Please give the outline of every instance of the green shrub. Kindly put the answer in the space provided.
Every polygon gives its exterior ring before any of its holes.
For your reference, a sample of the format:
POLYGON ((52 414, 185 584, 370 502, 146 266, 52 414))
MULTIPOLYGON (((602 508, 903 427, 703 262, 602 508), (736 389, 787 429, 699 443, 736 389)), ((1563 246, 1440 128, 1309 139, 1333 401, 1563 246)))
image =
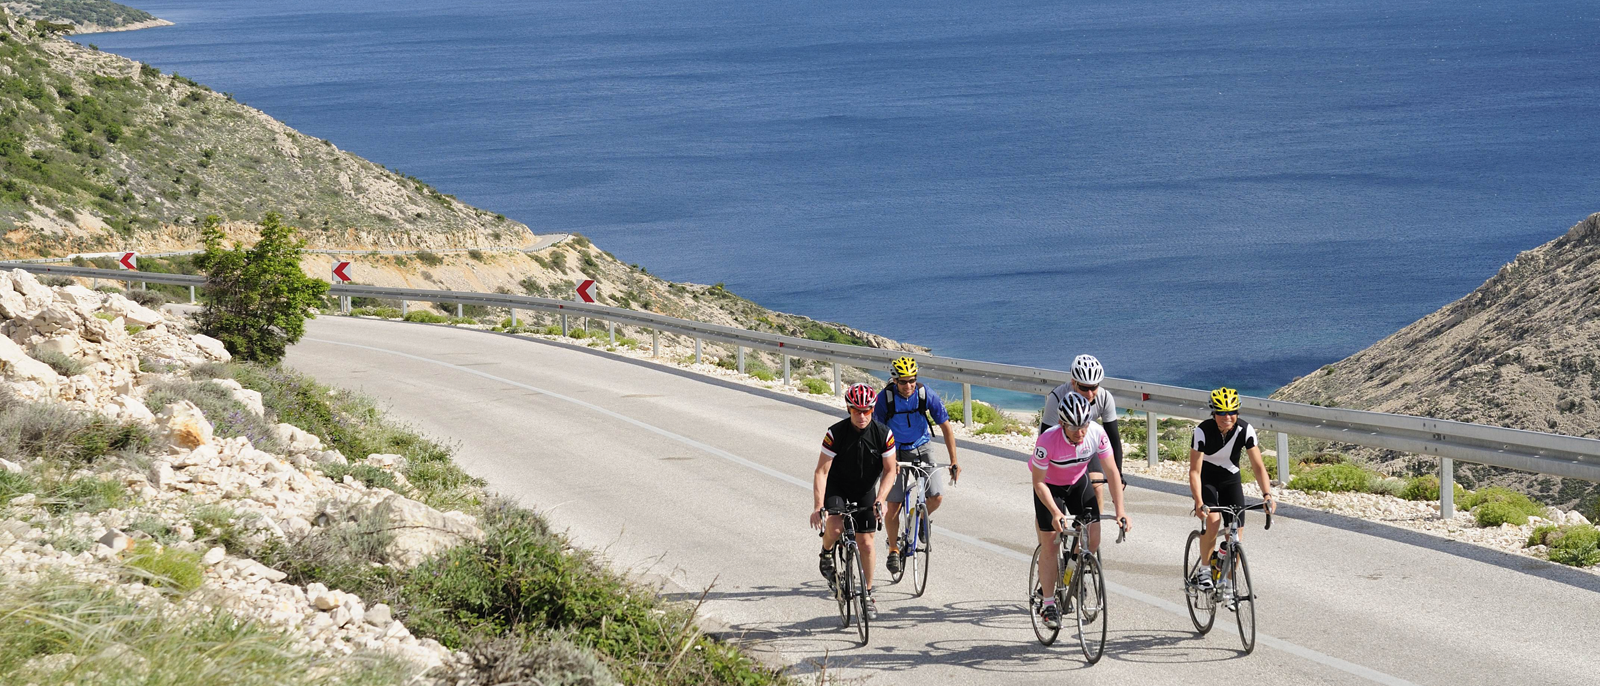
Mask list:
MULTIPOLYGON (((626 347, 637 348, 639 347, 641 343, 639 339, 626 336, 618 336, 617 341, 618 345, 626 347)), ((746 369, 749 369, 748 364, 746 369)))
MULTIPOLYGON (((973 419, 975 423, 985 425, 994 424, 1000 420, 1002 415, 995 407, 980 401, 973 403, 973 419)), ((946 402, 946 409, 952 421, 960 422, 964 420, 965 405, 964 401, 946 402)))
POLYGON ((1367 492, 1377 494, 1398 497, 1408 485, 1408 479, 1373 474, 1369 480, 1367 492))
POLYGON ((444 259, 440 256, 428 250, 422 250, 414 254, 418 261, 429 267, 436 267, 442 265, 444 259))
POLYGON ((351 309, 351 316, 365 316, 378 317, 388 319, 398 319, 402 317, 402 313, 398 308, 388 307, 362 307, 351 309))
POLYGON ((256 520, 255 515, 242 515, 231 508, 218 504, 207 504, 195 508, 186 515, 197 539, 214 542, 229 550, 248 549, 247 541, 251 526, 256 520))
POLYGON ((57 515, 74 512, 97 512, 126 506, 130 500, 127 489, 117 480, 103 479, 93 476, 87 476, 61 480, 47 479, 40 482, 39 487, 42 497, 41 504, 49 512, 57 515))
POLYGON ((370 488, 382 487, 394 491, 401 491, 392 473, 373 465, 362 463, 349 464, 343 465, 334 463, 321 465, 318 468, 329 478, 337 482, 342 481, 344 476, 348 475, 370 488))
POLYGON ((84 372, 85 368, 81 362, 74 358, 61 352, 53 350, 36 350, 30 353, 30 356, 37 360, 46 364, 59 374, 63 376, 75 376, 84 372))
POLYGON ((414 310, 409 312, 403 317, 404 321, 436 324, 449 322, 450 318, 425 310, 414 310))
MULTIPOLYGON (((1440 483, 1438 477, 1432 474, 1425 474, 1409 480, 1397 496, 1404 499, 1414 501, 1438 501, 1440 496, 1440 483)), ((1467 491, 1458 483, 1453 483, 1454 503, 1460 504, 1464 503, 1467 491)))
POLYGON ((150 434, 140 425, 132 423, 118 423, 99 415, 86 415, 53 403, 32 403, 20 400, 5 392, 0 392, 0 456, 16 462, 25 462, 35 458, 73 468, 89 466, 114 453, 136 453, 151 443, 150 434))
POLYGON ((1589 567, 1600 564, 1600 530, 1591 525, 1574 525, 1561 528, 1547 535, 1544 544, 1549 546, 1549 557, 1553 562, 1578 567, 1589 567))
POLYGON ((1372 481, 1373 474, 1357 465, 1346 463, 1321 466, 1292 478, 1288 488, 1297 490, 1327 492, 1366 492, 1372 481))
POLYGON ((805 391, 812 394, 827 394, 832 392, 832 387, 830 383, 822 379, 813 377, 800 380, 799 385, 805 391))
MULTIPOLYGON (((152 309, 158 309, 167 303, 168 299, 161 293, 155 290, 143 289, 130 289, 123 293, 125 297, 139 304, 152 309)), ((146 267, 142 263, 141 268, 146 267)))
POLYGON ((281 359, 287 346, 298 341, 304 334, 304 322, 329 288, 326 282, 306 276, 301 270, 300 262, 304 241, 297 238, 295 229, 284 224, 280 215, 269 211, 262 221, 259 241, 249 249, 236 245, 230 250, 224 247, 227 236, 220 228, 220 217, 207 216, 202 234, 206 252, 194 258, 194 264, 206 274, 206 305, 196 318, 202 332, 223 342, 230 353, 240 360, 275 362, 281 359))
POLYGON ((1491 501, 1479 505, 1471 510, 1479 527, 1495 527, 1507 523, 1519 526, 1527 524, 1530 515, 1510 502, 1502 501, 1491 501))
POLYGON ((203 580, 200 562, 201 553, 162 547, 150 541, 139 541, 130 556, 123 563, 125 567, 136 571, 132 575, 145 583, 182 592, 192 591, 200 586, 203 580))
POLYGON ((1554 524, 1543 524, 1536 527, 1525 544, 1525 547, 1532 547, 1542 545, 1549 545, 1549 536, 1562 528, 1554 524))
POLYGON ((749 375, 759 380, 769 382, 774 381, 777 377, 772 371, 763 369, 755 369, 748 372, 749 375))
POLYGON ((482 250, 474 248, 467 251, 468 256, 475 261, 483 262, 485 259, 485 255, 482 250))

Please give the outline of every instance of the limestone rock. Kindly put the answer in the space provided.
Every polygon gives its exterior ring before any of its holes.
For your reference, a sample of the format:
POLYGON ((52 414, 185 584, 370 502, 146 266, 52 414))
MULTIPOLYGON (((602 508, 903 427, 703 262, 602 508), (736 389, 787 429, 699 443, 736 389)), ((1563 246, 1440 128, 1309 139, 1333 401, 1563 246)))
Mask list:
POLYGON ((0 457, 0 471, 16 474, 21 474, 24 469, 18 464, 0 457))
POLYGON ((408 463, 405 457, 397 454, 370 454, 364 461, 365 464, 372 465, 388 471, 404 471, 408 463))
POLYGON ((319 437, 287 423, 279 423, 274 430, 277 437, 288 452, 300 454, 317 452, 323 450, 323 444, 319 437))
POLYGON ((197 334, 190 335, 190 339, 204 355, 215 361, 226 362, 231 360, 231 355, 221 341, 203 334, 197 334))
POLYGON ((223 560, 225 556, 225 548, 218 546, 210 549, 202 556, 201 563, 207 566, 212 566, 223 560))
POLYGON ((382 603, 378 603, 367 609, 364 615, 364 621, 368 624, 381 628, 387 628, 393 621, 391 608, 386 604, 382 603))
POLYGON ((62 379, 51 367, 27 355, 25 351, 10 338, 0 337, 0 369, 8 379, 34 381, 53 389, 61 383, 62 379))
POLYGON ((403 569, 408 569, 445 550, 470 540, 482 540, 482 530, 457 516, 449 516, 422 503, 397 495, 390 495, 372 508, 371 515, 382 517, 394 531, 394 538, 385 552, 389 562, 403 569))
POLYGON ((155 418, 157 426, 160 431, 160 438, 169 448, 184 449, 193 449, 211 442, 213 438, 213 429, 199 408, 188 400, 178 400, 171 403, 155 418))
POLYGON ((120 552, 128 550, 132 548, 133 542, 131 538, 119 531, 114 529, 109 531, 98 539, 98 542, 115 552, 120 552))
POLYGON ((54 301, 54 295, 50 288, 41 284, 33 274, 19 268, 11 271, 10 280, 12 288, 22 296, 25 302, 25 308, 30 311, 38 311, 54 301))
POLYGON ((112 314, 123 318, 127 324, 145 327, 151 327, 164 323, 165 319, 162 314, 118 294, 107 294, 102 306, 105 311, 112 314))

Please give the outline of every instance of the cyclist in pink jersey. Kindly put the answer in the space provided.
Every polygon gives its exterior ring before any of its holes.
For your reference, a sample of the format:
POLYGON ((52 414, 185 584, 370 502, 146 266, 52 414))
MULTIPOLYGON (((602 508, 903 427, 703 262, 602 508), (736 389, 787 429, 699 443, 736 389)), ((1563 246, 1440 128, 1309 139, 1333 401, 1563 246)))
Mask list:
POLYGON ((1106 432, 1090 420, 1090 403, 1080 395, 1068 394, 1060 403, 1058 425, 1041 434, 1037 440, 1034 457, 1030 461, 1038 541, 1041 547, 1038 573, 1045 602, 1039 613, 1046 625, 1053 629, 1060 626, 1061 610, 1054 603, 1054 590, 1060 574, 1057 534, 1070 528, 1067 512, 1087 520, 1088 553, 1097 552, 1100 543, 1099 504, 1087 473, 1091 459, 1099 457, 1116 512, 1116 519, 1131 531, 1125 512, 1121 479, 1106 432))

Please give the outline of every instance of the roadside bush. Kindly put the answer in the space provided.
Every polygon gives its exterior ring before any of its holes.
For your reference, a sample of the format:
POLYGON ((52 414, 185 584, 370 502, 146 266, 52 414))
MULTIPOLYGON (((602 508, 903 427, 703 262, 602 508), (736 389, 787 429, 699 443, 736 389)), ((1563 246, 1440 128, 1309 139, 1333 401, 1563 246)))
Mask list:
POLYGON ((0 456, 18 462, 36 458, 73 468, 93 465, 112 453, 137 452, 148 446, 151 440, 149 433, 141 425, 118 423, 98 415, 85 415, 53 403, 30 403, 16 398, 7 392, 0 392, 0 456))
POLYGON ((482 684, 539 684, 545 686, 606 686, 617 682, 596 655, 561 638, 528 636, 518 631, 494 638, 475 638, 462 648, 470 655, 472 668, 482 684))
POLYGON ((404 321, 436 324, 449 322, 451 318, 425 310, 413 310, 403 317, 404 321))
POLYGON ((399 319, 403 316, 398 308, 386 307, 362 307, 351 309, 351 316, 366 316, 383 318, 388 319, 399 319))
POLYGON ((1509 523, 1520 526, 1526 524, 1530 516, 1540 515, 1543 511, 1543 507, 1522 494, 1503 487, 1492 487, 1466 493, 1460 500, 1460 507, 1472 511, 1479 526, 1484 527, 1498 526, 1504 523, 1509 523))
POLYGON ((483 262, 485 259, 485 255, 482 250, 474 248, 475 249, 469 249, 467 253, 470 258, 476 261, 483 262))
POLYGON ((1551 561, 1575 567, 1588 567, 1600 564, 1600 530, 1591 525, 1572 525, 1561 527, 1550 525, 1544 525, 1537 528, 1527 545, 1545 545, 1549 547, 1549 557, 1551 561))
POLYGON ((131 555, 123 563, 133 577, 148 584, 181 592, 191 591, 199 587, 203 581, 200 560, 202 553, 162 547, 152 541, 142 540, 137 543, 131 555))
POLYGON ((442 265, 444 261, 442 257, 428 250, 423 250, 418 252, 414 255, 417 260, 427 266, 432 267, 436 267, 442 265))
POLYGON ((812 394, 827 394, 832 392, 832 388, 830 383, 822 379, 813 377, 800 380, 799 385, 805 391, 812 394))
POLYGON ((70 356, 55 350, 47 350, 41 351, 37 350, 29 353, 32 358, 44 363, 63 376, 75 376, 84 372, 85 367, 81 362, 70 356))
MULTIPOLYGON (((1437 476, 1432 474, 1425 474, 1409 480, 1398 496, 1406 500, 1419 501, 1437 501, 1440 496, 1440 482, 1437 476)), ((1454 501, 1459 504, 1465 501, 1467 491, 1457 482, 1453 485, 1454 495, 1454 501)))
POLYGON ((1519 526, 1526 524, 1530 515, 1526 512, 1519 509, 1513 504, 1503 501, 1493 501, 1479 505, 1471 510, 1479 527, 1496 527, 1507 523, 1519 526))
POLYGON ((220 217, 207 216, 202 233, 205 251, 194 259, 194 264, 206 273, 206 305, 197 317, 201 332, 223 342, 230 353, 242 361, 275 362, 282 358, 288 345, 296 342, 304 335, 304 321, 329 289, 326 282, 306 276, 299 265, 304 243, 276 212, 268 212, 262 221, 259 241, 248 250, 237 244, 228 250, 223 244, 227 237, 220 228, 220 217))
POLYGON ((141 305, 154 309, 158 309, 168 303, 168 299, 161 293, 155 290, 139 289, 130 289, 122 293, 125 297, 141 305))
POLYGON ((56 288, 74 285, 77 282, 72 278, 64 275, 46 274, 47 275, 38 276, 37 280, 43 285, 56 288))
POLYGON ((1296 490, 1328 492, 1364 492, 1368 490, 1374 474, 1354 464, 1344 463, 1320 466, 1292 478, 1288 488, 1296 490))
POLYGON ((343 465, 335 463, 320 465, 319 469, 329 478, 335 481, 342 481, 344 476, 348 475, 370 488, 380 487, 399 492, 404 492, 399 486, 392 473, 375 466, 363 463, 347 464, 343 465))

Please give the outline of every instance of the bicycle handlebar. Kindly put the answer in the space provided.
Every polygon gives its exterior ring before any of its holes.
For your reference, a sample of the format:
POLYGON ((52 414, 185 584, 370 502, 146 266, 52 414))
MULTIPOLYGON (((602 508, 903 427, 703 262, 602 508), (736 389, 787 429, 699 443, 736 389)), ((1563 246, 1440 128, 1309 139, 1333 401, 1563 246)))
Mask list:
POLYGON ((1200 510, 1202 515, 1214 510, 1231 512, 1236 515, 1241 514, 1246 511, 1259 510, 1264 512, 1265 516, 1264 530, 1270 530, 1272 523, 1272 512, 1266 509, 1266 502, 1264 501, 1253 505, 1243 506, 1212 506, 1202 505, 1200 510))

